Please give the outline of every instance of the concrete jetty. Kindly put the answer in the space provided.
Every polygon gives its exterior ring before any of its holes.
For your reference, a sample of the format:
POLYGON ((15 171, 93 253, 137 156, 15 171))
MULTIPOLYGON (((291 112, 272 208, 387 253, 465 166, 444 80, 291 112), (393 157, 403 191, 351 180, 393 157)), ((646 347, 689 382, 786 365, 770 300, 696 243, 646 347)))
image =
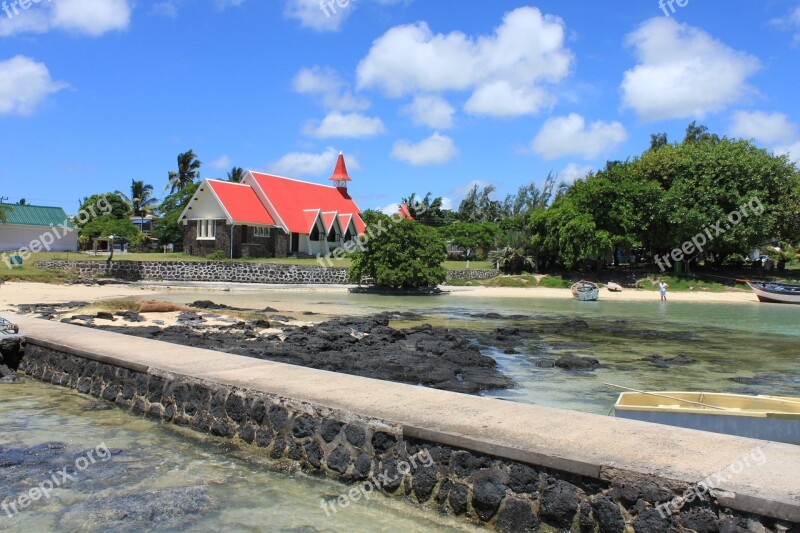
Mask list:
POLYGON ((182 346, 27 317, 15 318, 31 347, 43 352, 66 354, 139 373, 171 380, 189 378, 245 391, 251 391, 307 404, 318 410, 354 414, 360 419, 375 421, 409 439, 415 439, 607 483, 621 477, 662 479, 690 487, 710 477, 717 479, 713 494, 718 505, 735 511, 800 524, 800 446, 768 442, 631 421, 609 417, 460 394, 340 374, 182 346))

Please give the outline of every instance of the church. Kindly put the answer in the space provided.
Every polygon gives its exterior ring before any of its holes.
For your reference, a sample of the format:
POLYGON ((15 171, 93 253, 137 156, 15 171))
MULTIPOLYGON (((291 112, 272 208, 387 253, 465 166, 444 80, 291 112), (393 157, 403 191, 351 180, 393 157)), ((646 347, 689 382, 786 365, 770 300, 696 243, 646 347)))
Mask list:
POLYGON ((257 257, 317 256, 326 254, 363 234, 366 226, 359 216, 361 212, 348 192, 348 184, 352 181, 347 171, 344 155, 340 153, 331 178, 333 185, 324 185, 252 171, 247 172, 240 184, 205 178, 182 213, 180 221, 186 226, 183 250, 192 255, 205 256, 221 250, 228 258, 257 257))

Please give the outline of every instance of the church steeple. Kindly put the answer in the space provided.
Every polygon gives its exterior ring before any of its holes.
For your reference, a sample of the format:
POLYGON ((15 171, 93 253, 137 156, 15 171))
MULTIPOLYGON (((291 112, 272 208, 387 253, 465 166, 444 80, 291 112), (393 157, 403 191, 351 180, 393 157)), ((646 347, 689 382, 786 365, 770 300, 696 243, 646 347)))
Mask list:
POLYGON ((343 154, 344 153, 340 152, 338 158, 335 169, 332 175, 329 179, 334 182, 334 186, 342 192, 346 194, 347 188, 347 182, 352 181, 348 174, 343 154))

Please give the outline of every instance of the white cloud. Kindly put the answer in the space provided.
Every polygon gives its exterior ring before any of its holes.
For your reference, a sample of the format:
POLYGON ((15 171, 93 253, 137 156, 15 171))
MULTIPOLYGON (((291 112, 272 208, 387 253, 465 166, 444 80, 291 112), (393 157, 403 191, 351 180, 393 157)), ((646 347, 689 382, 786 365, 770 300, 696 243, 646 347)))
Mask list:
POLYGON ((733 114, 733 123, 729 132, 734 136, 750 139, 754 139, 768 144, 783 143, 797 138, 797 128, 795 124, 791 123, 786 115, 782 113, 768 113, 757 111, 753 112, 739 111, 733 114))
POLYGON ((453 125, 453 116, 455 112, 455 108, 448 103, 445 99, 437 95, 419 95, 414 98, 412 103, 400 109, 402 113, 410 115, 414 124, 427 126, 436 129, 442 130, 451 128, 453 125))
POLYGON ((339 111, 363 111, 370 107, 370 102, 366 99, 358 97, 352 94, 346 84, 332 67, 316 67, 310 68, 303 68, 298 72, 293 81, 293 87, 296 92, 320 97, 324 108, 339 111))
POLYGON ((176 18, 178 14, 178 7, 177 3, 173 0, 164 0, 166 1, 157 2, 153 4, 151 10, 154 14, 171 18, 176 18))
POLYGON ((573 184, 576 180, 584 178, 590 172, 595 169, 591 166, 582 166, 574 163, 570 163, 562 170, 558 174, 559 179, 569 184, 573 184))
POLYGON ((562 20, 531 7, 522 7, 506 14, 493 35, 472 37, 459 32, 436 34, 424 22, 392 28, 374 42, 368 54, 357 67, 358 88, 378 89, 390 97, 401 97, 408 94, 454 91, 468 91, 472 93, 466 109, 469 113, 492 116, 516 116, 534 113, 554 100, 547 87, 560 82, 569 75, 574 56, 565 46, 565 28, 562 20))
POLYGON ((387 215, 392 215, 397 214, 400 210, 400 203, 391 203, 387 205, 382 207, 378 207, 375 209, 387 215))
POLYGON ((229 170, 232 166, 232 162, 231 158, 227 155, 223 155, 217 159, 213 161, 208 165, 215 170, 229 170))
POLYGON ((28 115, 33 113, 39 105, 43 103, 49 95, 68 87, 66 83, 53 80, 46 65, 24 56, 19 55, 5 61, 0 61, 0 115, 8 114, 13 115, 28 115))
POLYGON ((302 26, 318 32, 333 31, 338 31, 355 8, 355 2, 352 0, 344 0, 350 3, 342 9, 335 0, 332 7, 325 4, 321 4, 320 0, 288 0, 284 9, 284 16, 299 21, 302 26), (322 5, 326 5, 327 10, 322 9, 322 5))
POLYGON ((439 165, 447 163, 457 155, 458 151, 452 139, 437 132, 420 142, 415 144, 405 140, 397 141, 394 145, 391 153, 392 157, 415 166, 439 165))
POLYGON ((546 121, 532 143, 532 148, 534 152, 548 160, 577 155, 589 159, 593 159, 611 150, 627 140, 627 133, 622 123, 597 121, 587 126, 585 119, 580 115, 573 113, 567 116, 553 118, 546 121))
POLYGON ((498 80, 481 86, 472 95, 465 105, 465 110, 469 113, 475 115, 484 115, 498 117, 512 117, 537 113, 543 108, 554 104, 555 100, 554 96, 546 90, 539 87, 515 87, 505 80, 498 80))
POLYGON ((452 199, 448 197, 442 197, 442 209, 445 210, 453 211, 454 209, 454 203, 452 199))
POLYGON ((244 2, 244 0, 215 0, 215 4, 219 9, 223 10, 229 7, 240 7, 244 2))
POLYGON ((350 138, 366 138, 375 136, 383 133, 387 130, 379 117, 369 117, 359 113, 354 113, 344 114, 337 112, 331 112, 320 122, 312 122, 307 125, 304 131, 308 135, 320 138, 345 137, 350 138))
MULTIPOLYGON (((338 32, 344 23, 357 8, 359 4, 363 4, 366 0, 326 0, 322 2, 318 0, 287 0, 284 9, 284 16, 299 21, 302 26, 318 32, 338 32)), ((371 0, 380 5, 408 4, 411 0, 371 0)))
POLYGON ((646 22, 627 37, 627 44, 632 47, 639 63, 632 69, 625 72, 621 88, 623 92, 623 106, 634 110, 641 119, 648 121, 688 118, 703 118, 710 113, 722 111, 755 90, 746 82, 760 67, 760 62, 753 56, 730 48, 701 30, 676 22, 673 18, 657 17, 646 22))
POLYGON ((130 21, 131 7, 129 0, 53 0, 48 2, 42 2, 25 10, 18 9, 18 13, 11 18, 6 16, 0 17, 0 36, 6 36, 18 33, 43 33, 53 29, 71 31, 92 36, 98 36, 110 31, 127 29, 130 21))
POLYGON ((793 44, 800 45, 800 5, 788 13, 785 17, 773 19, 771 22, 776 27, 793 32, 793 44))
MULTIPOLYGON (((329 176, 333 171, 335 167, 339 151, 329 146, 327 149, 320 153, 314 153, 294 152, 285 155, 277 161, 268 166, 268 171, 283 176, 298 178, 308 176, 329 176)), ((360 170, 361 166, 355 156, 347 155, 346 160, 348 170, 360 170)))
POLYGON ((774 153, 781 155, 785 154, 788 155, 790 160, 800 164, 800 138, 793 143, 794 144, 781 145, 774 148, 774 153))

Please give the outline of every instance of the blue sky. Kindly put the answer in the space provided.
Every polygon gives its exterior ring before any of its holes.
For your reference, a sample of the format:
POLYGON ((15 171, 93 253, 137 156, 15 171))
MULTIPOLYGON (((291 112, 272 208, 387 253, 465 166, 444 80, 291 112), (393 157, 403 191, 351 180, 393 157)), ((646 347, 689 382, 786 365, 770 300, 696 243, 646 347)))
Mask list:
POLYGON ((755 139, 759 145, 800 159, 800 0, 702 2, 694 0, 660 8, 658 0, 512 2, 508 1, 352 0, 323 12, 319 0, 53 0, 10 5, 7 13, 0 9, 0 196, 75 211, 81 196, 128 188, 132 178, 153 184, 159 197, 178 153, 192 148, 203 162, 203 177, 222 177, 234 165, 324 183, 340 150, 345 153, 354 179, 350 190, 362 208, 386 207, 411 193, 442 195, 455 207, 471 183, 494 184, 500 197, 531 181, 541 182, 551 169, 571 181, 611 160, 637 155, 648 147, 650 133, 665 132, 678 141, 688 123, 696 119, 718 133, 755 139))

